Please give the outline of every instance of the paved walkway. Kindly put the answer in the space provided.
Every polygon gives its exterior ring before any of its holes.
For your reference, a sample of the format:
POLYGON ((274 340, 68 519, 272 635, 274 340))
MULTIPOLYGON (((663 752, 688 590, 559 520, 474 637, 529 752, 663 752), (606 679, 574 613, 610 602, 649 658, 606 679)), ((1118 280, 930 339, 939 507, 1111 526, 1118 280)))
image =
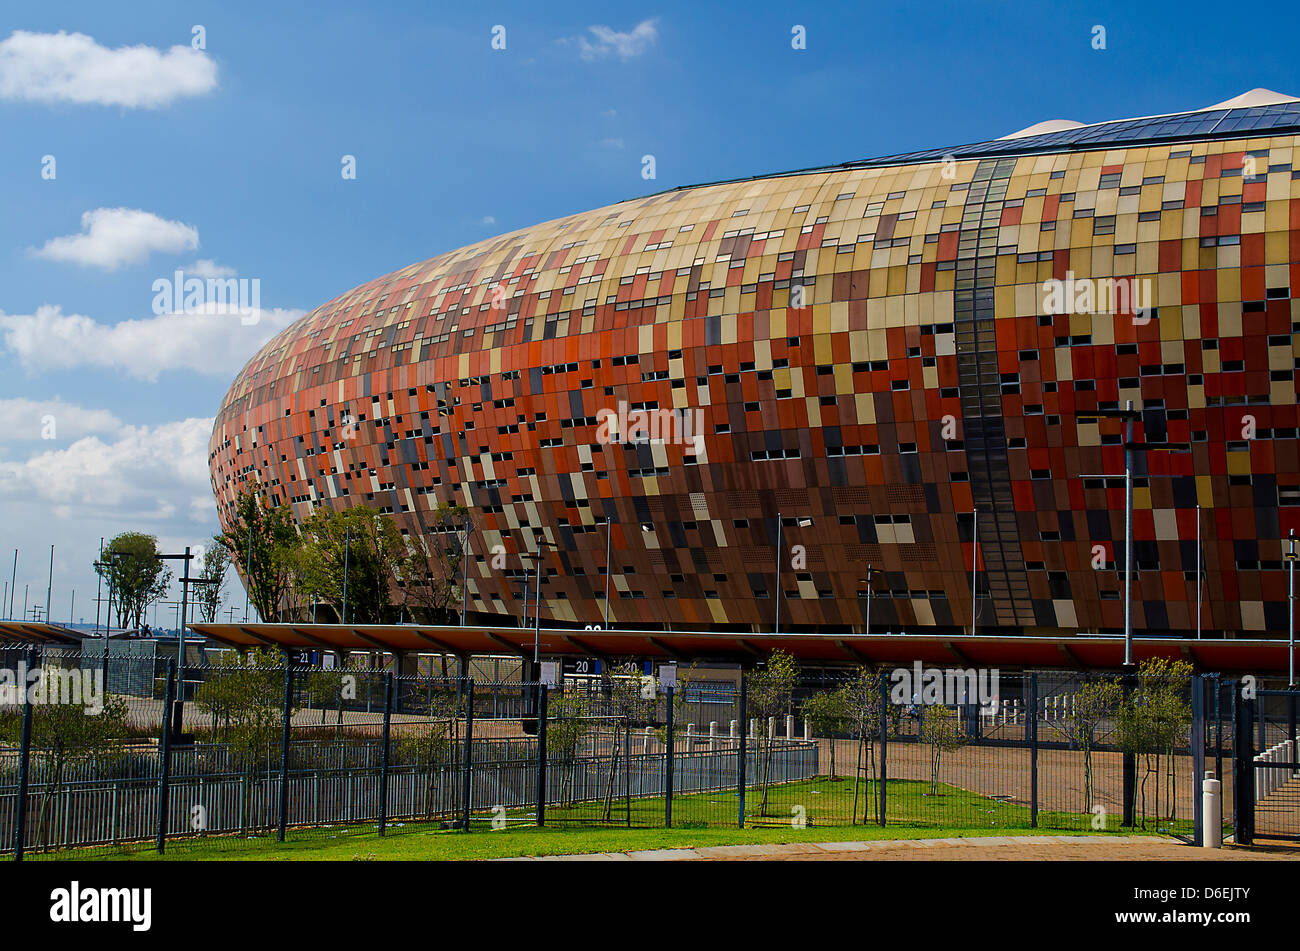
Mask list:
POLYGON ((1300 859, 1300 848, 1259 851, 1229 848, 1214 850, 1198 848, 1161 836, 1068 836, 1036 835, 773 844, 759 844, 542 856, 524 856, 496 861, 734 861, 757 860, 777 861, 940 860, 1034 860, 1237 860, 1300 859))

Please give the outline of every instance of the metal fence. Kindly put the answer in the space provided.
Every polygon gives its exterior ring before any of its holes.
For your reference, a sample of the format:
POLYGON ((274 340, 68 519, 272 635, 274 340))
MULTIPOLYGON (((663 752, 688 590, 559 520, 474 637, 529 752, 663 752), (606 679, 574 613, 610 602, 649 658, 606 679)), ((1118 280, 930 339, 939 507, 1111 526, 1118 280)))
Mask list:
MULTIPOLYGON (((1003 674, 990 691, 974 680, 955 698, 948 683, 899 682, 900 669, 786 675, 762 666, 730 681, 663 685, 630 667, 599 679, 567 679, 560 685, 397 674, 376 669, 248 665, 232 655, 222 663, 177 667, 174 660, 111 656, 107 691, 89 699, 52 695, 102 670, 102 657, 50 652, 25 659, 51 696, 10 696, 0 703, 0 840, 13 858, 98 856, 118 851, 225 849, 270 838, 292 841, 382 835, 415 828, 506 829, 517 826, 695 827, 904 825, 963 830, 996 828, 1151 829, 1192 837, 1199 821, 1199 777, 1208 769, 1224 779, 1225 823, 1230 827, 1234 785, 1222 764, 1233 755, 1235 683, 1210 676, 1176 678, 1083 676, 1056 672, 1003 674)), ((1283 742, 1285 711, 1258 720, 1269 742, 1283 742)))

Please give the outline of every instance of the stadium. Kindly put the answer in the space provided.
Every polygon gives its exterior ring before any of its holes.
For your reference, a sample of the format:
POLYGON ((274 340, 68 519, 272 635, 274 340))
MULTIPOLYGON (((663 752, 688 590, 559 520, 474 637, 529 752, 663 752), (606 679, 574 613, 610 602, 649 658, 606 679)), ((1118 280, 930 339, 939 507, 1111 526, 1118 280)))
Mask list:
POLYGON ((537 225, 406 266, 326 302, 270 341, 237 376, 217 413, 208 458, 222 526, 229 529, 239 493, 251 490, 303 520, 316 506, 372 505, 416 537, 444 531, 429 515, 442 502, 471 510, 465 608, 475 624, 512 625, 521 617, 525 574, 540 569, 542 622, 641 630, 1115 635, 1124 629, 1125 456, 1132 468, 1132 626, 1145 635, 1261 638, 1287 631, 1286 537, 1300 522, 1294 286, 1300 285, 1299 99, 1259 90, 1194 112, 1087 124, 1057 120, 989 141, 664 191, 537 225))

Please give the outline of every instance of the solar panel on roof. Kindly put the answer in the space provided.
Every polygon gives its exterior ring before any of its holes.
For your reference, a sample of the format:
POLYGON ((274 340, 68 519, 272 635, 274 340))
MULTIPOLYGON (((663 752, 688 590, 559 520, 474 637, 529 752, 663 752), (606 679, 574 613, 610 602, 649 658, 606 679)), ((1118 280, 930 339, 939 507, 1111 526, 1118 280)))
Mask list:
MULTIPOLYGON (((945 161, 1038 154, 1108 146, 1121 146, 1209 137, 1241 137, 1243 133, 1266 129, 1272 134, 1290 129, 1300 132, 1300 100, 1266 105, 1202 111, 1155 117, 1117 120, 1019 138, 993 140, 943 148, 934 148, 765 175, 751 176, 744 180, 819 173, 839 169, 883 167, 945 161)), ((697 186, 678 186, 674 191, 692 188, 697 186)))
POLYGON ((1105 144, 1120 144, 1218 134, 1223 135, 1261 129, 1273 130, 1290 126, 1300 127, 1300 103, 1289 103, 1225 110, 1217 110, 1147 118, 1119 120, 1010 140, 1000 139, 942 149, 933 149, 866 160, 861 164, 869 166, 916 163, 951 155, 956 159, 1012 154, 1023 154, 1105 144))

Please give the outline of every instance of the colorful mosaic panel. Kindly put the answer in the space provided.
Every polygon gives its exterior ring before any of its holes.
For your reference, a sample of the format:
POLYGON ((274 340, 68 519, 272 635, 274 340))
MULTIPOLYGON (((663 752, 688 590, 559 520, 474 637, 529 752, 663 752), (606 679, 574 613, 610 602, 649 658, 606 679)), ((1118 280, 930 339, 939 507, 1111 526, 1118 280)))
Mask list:
POLYGON ((239 492, 251 488, 303 518, 316 506, 370 505, 392 514, 409 534, 431 533, 430 510, 441 501, 469 505, 476 528, 468 584, 471 616, 520 616, 520 582, 543 540, 543 619, 640 627, 771 629, 777 613, 779 536, 781 629, 862 629, 871 566, 871 631, 971 630, 1001 631, 1121 631, 1124 493, 1122 422, 1077 420, 1077 414, 1133 404, 1142 413, 1134 439, 1189 443, 1189 452, 1135 452, 1133 619, 1137 632, 1191 632, 1197 624, 1197 505, 1201 506, 1204 629, 1246 635, 1287 630, 1284 537, 1300 524, 1294 287, 1300 286, 1300 181, 1292 169, 1295 135, 842 169, 670 191, 540 225, 407 267, 343 294, 276 336, 236 378, 218 415, 210 448, 212 483, 224 525, 239 492), (610 599, 606 610, 606 518, 611 519, 610 599), (510 567, 494 570, 488 553, 500 545, 510 567))

